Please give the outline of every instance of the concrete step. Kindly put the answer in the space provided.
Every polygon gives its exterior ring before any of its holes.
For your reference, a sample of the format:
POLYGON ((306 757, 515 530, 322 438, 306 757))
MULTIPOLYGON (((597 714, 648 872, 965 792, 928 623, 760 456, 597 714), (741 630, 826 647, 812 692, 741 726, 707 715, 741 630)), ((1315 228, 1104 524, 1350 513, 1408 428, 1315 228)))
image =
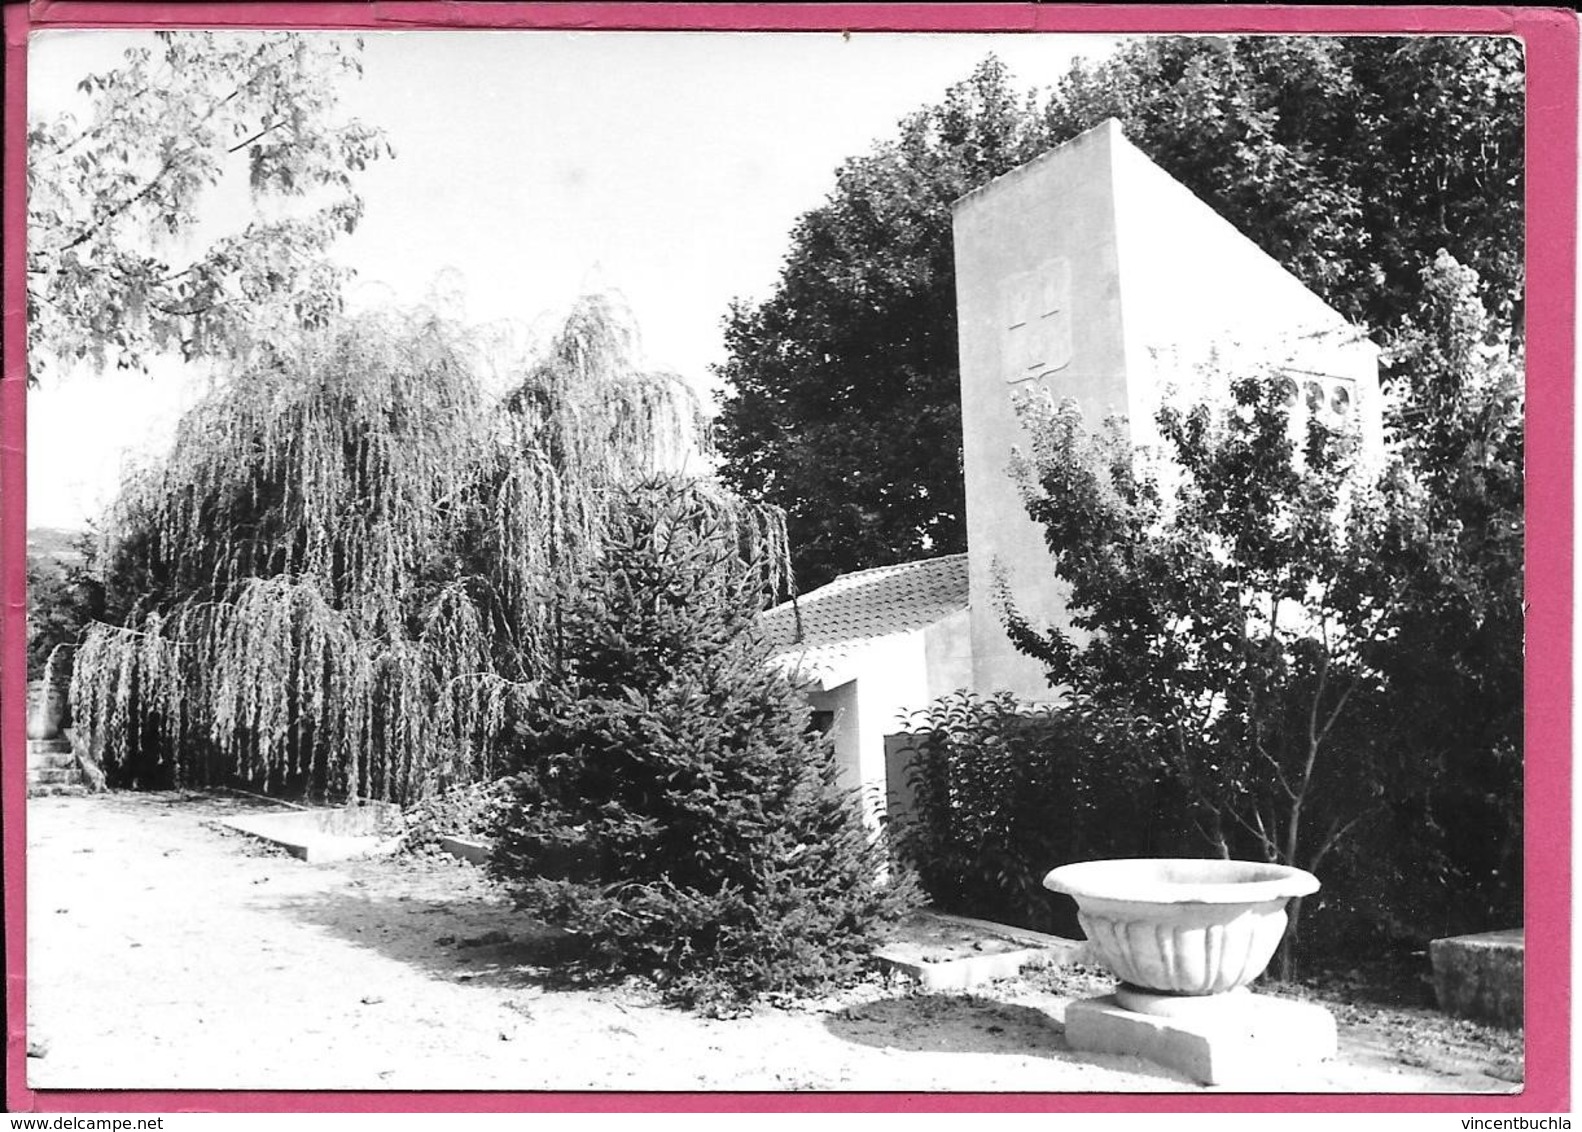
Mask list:
POLYGON ((86 786, 79 783, 73 783, 49 785, 40 785, 29 782, 27 793, 28 797, 46 797, 87 795, 89 791, 86 786))
POLYGON ((70 769, 62 768, 29 768, 28 781, 30 786, 37 785, 41 786, 62 785, 74 783, 79 780, 78 772, 74 766, 70 769))
POLYGON ((75 792, 83 789, 83 781, 70 740, 62 737, 53 739, 29 740, 27 746, 27 781, 29 794, 75 792))

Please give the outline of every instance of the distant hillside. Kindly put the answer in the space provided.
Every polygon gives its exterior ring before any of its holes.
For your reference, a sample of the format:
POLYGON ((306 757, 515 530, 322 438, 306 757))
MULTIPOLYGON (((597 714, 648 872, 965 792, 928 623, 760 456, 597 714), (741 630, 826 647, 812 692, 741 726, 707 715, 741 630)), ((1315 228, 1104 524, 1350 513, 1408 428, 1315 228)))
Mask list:
POLYGON ((27 553, 29 558, 53 561, 65 565, 82 564, 84 557, 77 545, 86 532, 81 530, 40 527, 27 530, 27 553))

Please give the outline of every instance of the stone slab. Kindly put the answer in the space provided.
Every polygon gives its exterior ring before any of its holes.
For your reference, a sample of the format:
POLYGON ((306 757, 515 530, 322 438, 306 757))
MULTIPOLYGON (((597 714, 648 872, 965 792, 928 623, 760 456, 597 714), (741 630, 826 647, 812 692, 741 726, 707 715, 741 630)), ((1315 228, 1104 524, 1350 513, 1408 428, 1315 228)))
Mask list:
POLYGON ((1086 940, 1076 940, 1006 924, 946 913, 929 911, 931 916, 942 921, 976 929, 1024 944, 1028 947, 1049 952, 1062 963, 1075 964, 1091 962, 1091 950, 1086 940))
POLYGON ((1026 967, 1050 964, 1050 957, 1042 951, 1028 948, 937 962, 927 962, 881 946, 872 953, 882 968, 904 974, 917 981, 927 990, 959 990, 999 980, 1018 977, 1026 967))
POLYGON ((1066 1010, 1065 1035, 1069 1047, 1077 1051, 1139 1057, 1182 1073, 1202 1084, 1229 1086, 1248 1091, 1303 1090, 1314 1065, 1337 1054, 1337 1032, 1334 1019, 1326 1009, 1315 1004, 1251 994, 1230 995, 1218 1017, 1201 1010, 1188 1019, 1145 1014, 1123 1008, 1113 995, 1073 1002, 1066 1010))
POLYGON ((476 865, 485 865, 491 854, 490 846, 482 842, 451 836, 440 836, 439 843, 441 850, 451 855, 476 865))
POLYGON ((1087 954, 1086 943, 993 922, 929 911, 927 917, 1023 945, 1012 949, 936 961, 925 960, 902 946, 881 946, 872 953, 881 968, 907 975, 929 990, 959 990, 1017 976, 1026 968, 1053 966, 1081 962, 1087 954))
POLYGON ((1524 933, 1520 928, 1433 940, 1429 946, 1436 996, 1440 1009, 1447 1013, 1512 1029, 1522 1028, 1524 1016, 1524 933))
POLYGON ((220 825, 285 849, 291 855, 310 863, 326 863, 393 851, 398 844, 393 825, 398 809, 383 803, 358 806, 255 814, 218 821, 220 825))

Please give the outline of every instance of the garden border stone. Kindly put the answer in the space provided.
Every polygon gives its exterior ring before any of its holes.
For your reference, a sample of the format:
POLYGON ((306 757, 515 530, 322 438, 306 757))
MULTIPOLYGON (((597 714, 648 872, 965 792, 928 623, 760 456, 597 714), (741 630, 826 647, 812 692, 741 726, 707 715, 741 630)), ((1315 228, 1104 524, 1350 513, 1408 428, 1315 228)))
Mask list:
POLYGON ((481 866, 487 863, 491 852, 490 846, 483 842, 450 835, 441 835, 438 840, 439 848, 450 855, 472 864, 481 866))
POLYGON ((221 819, 217 824, 282 848, 292 856, 312 864, 331 862, 392 852, 399 846, 399 838, 389 834, 399 813, 399 807, 386 803, 369 803, 345 807, 253 814, 242 817, 221 819))

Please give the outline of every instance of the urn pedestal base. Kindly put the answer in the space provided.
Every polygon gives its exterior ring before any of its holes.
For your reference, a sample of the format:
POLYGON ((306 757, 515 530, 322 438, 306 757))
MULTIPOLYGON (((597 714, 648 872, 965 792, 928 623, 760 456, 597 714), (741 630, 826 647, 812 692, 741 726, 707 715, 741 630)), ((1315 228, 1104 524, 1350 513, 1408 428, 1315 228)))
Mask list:
POLYGON ((1302 1090, 1306 1073, 1318 1062, 1337 1055, 1336 1024, 1328 1011, 1316 1004, 1267 997, 1243 991, 1197 998, 1152 995, 1125 987, 1119 995, 1106 996, 1073 1002, 1066 1011, 1065 1034, 1068 1045, 1078 1051, 1137 1056, 1183 1073, 1204 1084, 1229 1086, 1248 1091, 1302 1090))

